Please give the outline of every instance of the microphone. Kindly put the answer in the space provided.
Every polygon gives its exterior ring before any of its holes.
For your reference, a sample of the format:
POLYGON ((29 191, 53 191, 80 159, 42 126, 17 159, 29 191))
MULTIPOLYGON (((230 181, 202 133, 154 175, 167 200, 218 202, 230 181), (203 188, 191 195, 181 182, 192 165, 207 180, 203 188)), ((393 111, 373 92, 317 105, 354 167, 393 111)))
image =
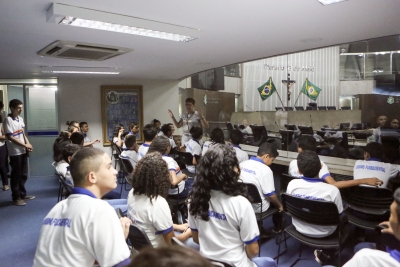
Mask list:
POLYGON ((311 129, 312 127, 312 115, 310 113, 310 117, 311 129))
POLYGON ((246 103, 246 107, 252 111, 255 111, 251 108, 250 108, 246 103))

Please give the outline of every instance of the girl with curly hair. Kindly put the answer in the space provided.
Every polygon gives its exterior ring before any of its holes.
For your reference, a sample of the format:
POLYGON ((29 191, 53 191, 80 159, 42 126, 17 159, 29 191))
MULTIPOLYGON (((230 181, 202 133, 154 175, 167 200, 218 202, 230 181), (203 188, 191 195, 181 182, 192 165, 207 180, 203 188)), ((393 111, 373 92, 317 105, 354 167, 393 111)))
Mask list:
POLYGON ((202 155, 203 155, 210 149, 214 146, 218 144, 225 144, 224 138, 224 134, 222 129, 218 127, 216 127, 211 131, 210 138, 211 140, 205 142, 202 149, 202 155))
POLYGON ((189 224, 192 231, 194 241, 200 245, 200 253, 206 257, 211 257, 225 261, 231 262, 234 266, 241 267, 249 267, 262 266, 273 267, 277 266, 273 259, 265 257, 261 257, 253 258, 258 254, 259 248, 258 244, 259 232, 255 216, 250 202, 244 196, 247 192, 246 186, 239 180, 240 173, 239 164, 235 153, 229 145, 217 145, 203 156, 197 168, 197 175, 188 199, 189 207, 189 224))
POLYGON ((160 153, 154 152, 152 153, 147 153, 143 159, 138 162, 133 173, 132 184, 133 189, 129 192, 128 199, 128 216, 136 226, 142 228, 146 233, 154 248, 172 245, 171 240, 175 235, 174 230, 184 232, 176 237, 183 242, 192 236, 187 224, 177 225, 173 224, 170 209, 165 198, 168 194, 170 186, 170 176, 166 162, 162 158, 160 153))
POLYGON ((152 142, 149 148, 148 153, 154 152, 158 152, 162 154, 162 158, 167 164, 170 175, 170 182, 173 187, 169 189, 169 195, 174 195, 178 198, 186 198, 188 195, 188 190, 190 185, 186 186, 185 179, 186 181, 187 177, 184 173, 182 173, 178 164, 174 159, 168 156, 171 150, 170 139, 165 136, 157 136, 152 142))

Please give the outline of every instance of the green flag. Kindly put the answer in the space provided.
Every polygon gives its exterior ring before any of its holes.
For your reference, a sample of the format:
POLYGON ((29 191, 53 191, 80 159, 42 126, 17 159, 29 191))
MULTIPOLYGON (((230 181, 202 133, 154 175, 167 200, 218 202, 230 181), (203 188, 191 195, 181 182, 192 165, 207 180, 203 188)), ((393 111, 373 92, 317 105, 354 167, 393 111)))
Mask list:
POLYGON ((303 93, 313 100, 316 100, 318 97, 321 91, 321 89, 316 86, 306 79, 303 85, 302 90, 303 93))
POLYGON ((258 90, 263 101, 272 95, 276 90, 276 89, 273 82, 271 76, 268 81, 264 84, 258 88, 258 90))

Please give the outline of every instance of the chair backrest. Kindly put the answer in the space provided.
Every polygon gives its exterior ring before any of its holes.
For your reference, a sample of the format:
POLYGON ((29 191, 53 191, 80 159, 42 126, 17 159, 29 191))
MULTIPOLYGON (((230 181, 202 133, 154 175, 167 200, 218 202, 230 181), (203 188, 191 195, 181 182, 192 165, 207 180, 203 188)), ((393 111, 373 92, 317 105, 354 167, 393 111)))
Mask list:
POLYGON ((281 174, 280 185, 280 192, 281 192, 285 193, 287 189, 289 182, 293 180, 294 179, 301 179, 298 177, 290 176, 290 175, 283 173, 281 174))
POLYGON ((128 237, 129 242, 130 240, 131 245, 135 250, 139 251, 144 248, 151 246, 153 246, 152 245, 143 229, 134 225, 135 224, 131 224, 130 227, 128 237))
POLYGON ((302 106, 295 106, 295 109, 298 111, 304 111, 304 107, 302 106))
POLYGON ((247 187, 249 197, 250 195, 251 201, 249 202, 254 203, 262 203, 262 200, 260 194, 256 185, 249 183, 244 183, 247 187))
POLYGON ((226 122, 227 129, 230 134, 233 129, 233 127, 231 123, 229 121, 227 124, 226 122))
POLYGON ((116 208, 115 210, 118 217, 119 218, 124 217, 124 216, 121 209, 120 208, 116 208))
POLYGON ((124 158, 120 156, 120 160, 121 159, 126 172, 128 173, 132 173, 134 169, 132 165, 132 164, 129 159, 124 158))
POLYGON ((349 205, 353 209, 362 212, 370 214, 381 214, 385 212, 388 213, 390 212, 390 206, 393 201, 393 192, 386 188, 379 188, 363 186, 354 186, 356 187, 344 188, 340 190, 343 201, 349 205))
POLYGON ((181 161, 180 162, 185 164, 186 165, 193 165, 193 155, 191 153, 187 152, 185 152, 177 151, 178 158, 177 161, 181 161))
POLYGON ((73 187, 72 185, 67 183, 65 177, 64 177, 61 175, 59 175, 59 182, 60 182, 63 189, 63 195, 66 197, 68 197, 71 193, 73 187))
POLYGON ((327 201, 315 200, 297 197, 286 193, 281 193, 282 204, 285 212, 292 217, 301 221, 312 224, 324 226, 332 226, 340 224, 339 212, 335 203, 327 201))

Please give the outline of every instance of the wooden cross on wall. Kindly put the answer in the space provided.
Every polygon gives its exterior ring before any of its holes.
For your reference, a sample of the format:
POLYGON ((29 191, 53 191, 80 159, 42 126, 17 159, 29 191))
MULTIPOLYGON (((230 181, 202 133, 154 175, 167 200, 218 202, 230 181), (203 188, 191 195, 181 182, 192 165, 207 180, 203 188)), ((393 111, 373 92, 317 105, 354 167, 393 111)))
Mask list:
MULTIPOLYGON (((290 73, 288 73, 287 76, 287 80, 282 80, 282 83, 285 83, 287 88, 287 103, 289 103, 290 99, 291 91, 291 86, 297 81, 293 80, 290 80, 290 73)), ((288 106, 290 105, 286 105, 288 106)))

